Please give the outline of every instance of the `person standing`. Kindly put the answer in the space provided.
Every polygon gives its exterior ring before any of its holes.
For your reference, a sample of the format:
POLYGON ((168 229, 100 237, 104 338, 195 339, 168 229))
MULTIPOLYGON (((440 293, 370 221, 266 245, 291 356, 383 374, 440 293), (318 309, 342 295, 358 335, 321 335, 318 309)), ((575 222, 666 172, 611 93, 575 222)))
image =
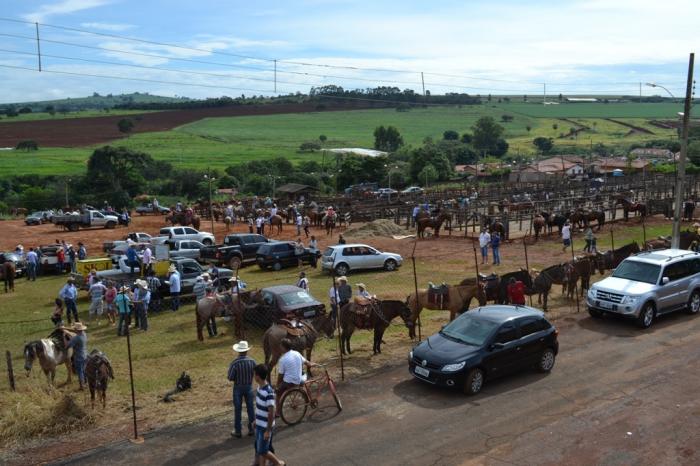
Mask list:
POLYGON ((264 221, 262 216, 260 215, 259 214, 256 218, 255 222, 256 228, 256 232, 257 234, 261 235, 263 234, 262 229, 264 221))
POLYGON ((310 230, 309 232, 310 224, 310 219, 308 216, 304 216, 303 219, 303 229, 306 237, 307 239, 310 235, 310 230))
POLYGON ((303 266, 302 258, 305 251, 305 247, 301 239, 301 237, 300 236, 294 246, 294 253, 297 259, 299 269, 303 266))
POLYGON ((482 261, 482 265, 488 264, 488 248, 491 241, 491 236, 486 229, 482 229, 482 230, 479 236, 479 243, 481 251, 482 261))
POLYGON ((493 265, 501 265, 500 250, 500 246, 501 238, 499 232, 495 231, 491 238, 491 244, 493 256, 493 265))
POLYGON ((116 323, 116 310, 114 301, 115 301, 117 294, 117 290, 114 282, 109 282, 105 294, 105 301, 108 320, 113 327, 116 323))
POLYGON ((136 312, 137 325, 140 330, 144 331, 148 331, 148 322, 147 307, 150 300, 150 294, 148 290, 147 282, 143 280, 137 279, 135 283, 136 287, 134 291, 134 301, 136 312))
POLYGON ((266 365, 262 364, 257 364, 254 369, 254 379, 258 386, 255 401, 255 454, 256 456, 254 464, 261 466, 266 465, 268 461, 277 466, 281 465, 286 466, 286 463, 278 459, 275 454, 272 444, 276 410, 275 392, 271 385, 267 382, 269 371, 266 365))
MULTIPOLYGON (((339 298, 338 290, 336 285, 330 286, 329 293, 330 306, 331 308, 330 317, 333 322, 335 328, 335 323, 337 318, 339 306, 340 299, 339 298)), ((337 285, 337 279, 336 282, 337 285)))
POLYGON ((296 286, 303 289, 308 292, 309 290, 309 281, 304 271, 299 272, 299 279, 296 286))
POLYGON ((507 295, 510 303, 516 305, 525 305, 525 287, 522 281, 518 280, 517 281, 515 277, 511 277, 507 286, 507 295))
POLYGON ((152 268, 153 257, 150 247, 146 247, 143 252, 142 259, 142 264, 145 277, 149 275, 152 268))
POLYGON ((33 247, 30 247, 28 253, 26 254, 27 272, 27 280, 36 281, 37 271, 39 263, 38 255, 35 252, 33 247))
POLYGON ((99 326, 100 318, 103 313, 103 302, 105 293, 108 289, 101 283, 101 279, 95 275, 93 284, 90 287, 88 293, 91 299, 91 304, 89 310, 90 320, 92 323, 93 316, 97 315, 97 326, 99 326))
POLYGON ((181 284, 180 275, 175 265, 171 265, 168 271, 169 272, 168 281, 164 282, 169 286, 171 297, 171 311, 176 312, 179 308, 179 298, 181 290, 181 284))
POLYGON ((59 273, 62 274, 65 272, 65 253, 64 249, 61 247, 57 249, 56 255, 57 259, 57 268, 59 273))
POLYGON ((126 252, 127 260, 127 264, 130 268, 130 276, 134 276, 134 270, 139 267, 138 257, 134 243, 128 247, 126 252))
POLYGON ((346 241, 343 235, 341 234, 339 234, 338 240, 338 244, 341 245, 347 244, 346 243, 346 241))
POLYGON ((569 221, 568 220, 562 228, 563 251, 567 251, 566 250, 571 244, 571 226, 569 221))
POLYGON ((417 217, 421 210, 421 206, 417 205, 413 207, 412 212, 412 225, 410 226, 415 227, 416 225, 417 217))
POLYGON ((58 328, 63 326, 63 322, 62 319, 64 310, 63 307, 63 301, 59 298, 55 298, 55 307, 51 317, 51 320, 55 327, 58 328))
POLYGON ((70 246, 68 250, 68 257, 70 264, 71 272, 73 273, 77 273, 76 252, 74 247, 70 246))
POLYGON ((594 235, 593 234, 591 226, 587 226, 584 232, 585 244, 583 251, 588 253, 592 252, 592 247, 594 235))
POLYGON ((233 382, 233 392, 232 397, 234 408, 234 427, 230 435, 240 439, 242 435, 242 404, 245 399, 248 421, 248 436, 253 436, 253 425, 255 420, 254 399, 253 387, 254 369, 256 365, 256 361, 247 355, 251 348, 246 341, 241 341, 232 346, 233 351, 238 353, 238 357, 232 361, 229 367, 227 377, 229 381, 233 382))
POLYGON ((81 242, 79 242, 78 245, 79 246, 78 253, 78 259, 81 260, 85 260, 87 257, 87 251, 85 245, 81 242))
POLYGON ((297 213, 296 215, 295 222, 297 230, 297 235, 300 237, 303 224, 303 219, 300 213, 297 213))
POLYGON ((129 296, 129 291, 126 286, 122 286, 119 291, 115 299, 115 303, 119 314, 119 321, 117 329, 117 336, 124 336, 128 330, 130 323, 130 319, 129 317, 131 300, 129 296))
POLYGON ((351 286, 347 283, 347 277, 342 276, 337 278, 337 288, 339 300, 339 309, 346 304, 348 304, 352 298, 352 290, 351 286))
POLYGON ((67 349, 73 348, 73 364, 79 380, 79 389, 83 390, 86 382, 85 371, 85 365, 87 358, 87 335, 84 331, 88 328, 80 322, 76 322, 72 328, 76 333, 67 343, 66 348, 67 349))
POLYGON ((157 311, 161 309, 161 293, 160 291, 161 283, 155 274, 155 272, 152 267, 151 267, 146 278, 151 296, 151 301, 148 306, 153 310, 157 311), (151 302, 154 306, 150 306, 151 302))
POLYGON ((80 322, 76 305, 77 295, 77 289, 74 284, 74 277, 69 277, 66 284, 62 287, 59 293, 59 298, 62 299, 66 307, 66 313, 67 319, 69 324, 71 324, 71 314, 72 312, 75 322, 80 322))

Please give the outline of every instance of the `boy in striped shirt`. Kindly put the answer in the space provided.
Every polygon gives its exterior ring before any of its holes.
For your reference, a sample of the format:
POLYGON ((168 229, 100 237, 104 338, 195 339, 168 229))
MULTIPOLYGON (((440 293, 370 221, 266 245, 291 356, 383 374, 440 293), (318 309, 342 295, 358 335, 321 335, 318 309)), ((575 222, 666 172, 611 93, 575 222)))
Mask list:
POLYGON ((256 427, 255 444, 256 464, 260 466, 266 465, 268 460, 275 465, 286 465, 286 463, 280 460, 275 456, 272 444, 273 431, 275 415, 275 395, 274 390, 267 380, 269 370, 265 364, 257 364, 254 369, 254 378, 259 387, 256 394, 255 407, 255 421, 256 427))

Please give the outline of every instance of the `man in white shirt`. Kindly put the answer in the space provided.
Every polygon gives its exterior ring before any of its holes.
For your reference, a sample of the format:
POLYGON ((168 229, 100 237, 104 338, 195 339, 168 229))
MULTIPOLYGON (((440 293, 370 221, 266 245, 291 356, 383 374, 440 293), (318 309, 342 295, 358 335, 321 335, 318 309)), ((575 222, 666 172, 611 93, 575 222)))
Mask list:
POLYGON ((338 312, 338 304, 340 300, 337 288, 334 284, 329 290, 329 297, 331 309, 330 316, 331 319, 335 324, 338 312))
POLYGON ((313 367, 318 365, 306 360, 298 351, 292 349, 291 339, 285 338, 279 342, 284 353, 280 358, 277 366, 278 370, 277 391, 277 400, 281 399, 285 391, 293 387, 301 385, 305 380, 303 373, 303 366, 313 367))
POLYGON ((481 251, 482 259, 482 264, 488 264, 488 247, 491 241, 491 236, 487 230, 483 229, 479 236, 479 243, 481 251))
POLYGON ((142 259, 143 269, 145 273, 143 274, 145 275, 151 270, 152 266, 151 261, 152 263, 152 253, 150 248, 146 247, 143 252, 142 259))
POLYGON ((563 227, 562 229, 563 251, 566 251, 567 247, 571 245, 571 227, 569 222, 567 221, 563 227))

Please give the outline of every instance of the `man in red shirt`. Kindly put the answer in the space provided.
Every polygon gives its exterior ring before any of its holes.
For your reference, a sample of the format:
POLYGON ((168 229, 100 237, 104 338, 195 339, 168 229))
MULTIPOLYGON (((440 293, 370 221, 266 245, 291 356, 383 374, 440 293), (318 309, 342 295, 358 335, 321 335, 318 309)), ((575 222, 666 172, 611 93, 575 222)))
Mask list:
POLYGON ((58 246, 57 251, 57 266, 59 273, 64 273, 65 271, 65 265, 64 267, 65 259, 65 253, 63 247, 58 246))
POLYGON ((510 303, 514 305, 525 305, 525 287, 522 281, 516 280, 513 276, 509 281, 507 288, 507 292, 510 303))

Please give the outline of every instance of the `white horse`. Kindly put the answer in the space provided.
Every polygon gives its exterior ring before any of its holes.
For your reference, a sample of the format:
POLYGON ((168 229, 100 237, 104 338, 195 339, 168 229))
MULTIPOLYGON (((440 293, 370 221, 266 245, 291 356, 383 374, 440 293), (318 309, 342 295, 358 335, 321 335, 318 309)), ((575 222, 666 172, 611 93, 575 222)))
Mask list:
MULTIPOLYGON (((50 385, 53 385, 57 367, 62 364, 65 364, 68 376, 67 383, 71 383, 71 358, 72 350, 66 350, 64 345, 57 344, 54 335, 59 334, 56 330, 49 338, 33 341, 26 344, 24 348, 25 362, 24 369, 25 367, 27 378, 30 374, 34 360, 38 358, 41 367, 50 385)), ((67 337, 72 337, 74 334, 63 329, 61 333, 65 333, 67 337)), ((63 335, 58 335, 60 339, 63 335)))

